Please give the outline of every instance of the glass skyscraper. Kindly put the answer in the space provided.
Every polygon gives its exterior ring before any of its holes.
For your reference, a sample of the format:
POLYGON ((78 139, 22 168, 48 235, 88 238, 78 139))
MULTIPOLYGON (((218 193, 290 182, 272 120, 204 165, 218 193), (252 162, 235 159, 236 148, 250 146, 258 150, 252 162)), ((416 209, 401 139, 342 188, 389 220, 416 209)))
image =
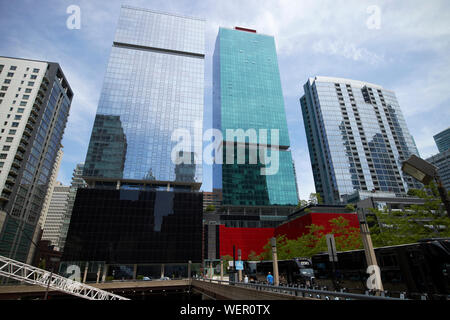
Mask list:
POLYGON ((197 162, 199 145, 201 152, 204 91, 204 20, 122 6, 121 12, 108 64, 83 171, 83 178, 89 187, 77 189, 62 259, 66 264, 96 261, 107 272, 109 264, 173 263, 202 262, 202 195, 198 190, 202 181, 201 163, 197 162), (179 164, 172 161, 172 151, 179 141, 171 136, 177 128, 190 133, 192 140, 183 144, 176 156, 182 156, 189 161, 179 164))
POLYGON ((213 127, 220 130, 224 136, 223 151, 223 164, 216 164, 213 168, 213 188, 222 192, 222 206, 282 206, 297 205, 298 198, 289 138, 274 38, 270 36, 257 33, 253 30, 236 27, 235 29, 220 28, 217 38, 213 60, 213 127), (233 163, 227 163, 226 159, 227 147, 227 142, 238 143, 236 139, 230 140, 226 133, 227 129, 236 130, 241 129, 245 132, 252 129, 256 130, 258 135, 255 140, 247 136, 244 145, 246 150, 245 163, 237 163, 237 153, 235 149, 233 163), (251 148, 265 149, 271 155, 278 153, 279 167, 276 173, 271 175, 262 175, 260 170, 266 166, 260 157, 259 152, 256 163, 250 163, 249 156, 251 148), (278 130, 279 141, 272 141, 271 130, 278 130), (267 129, 267 142, 261 133, 260 129, 267 129))
POLYGON ((163 185, 173 182, 174 185, 181 184, 200 187, 202 180, 202 166, 191 163, 175 164, 171 161, 171 151, 178 141, 172 141, 171 137, 174 130, 179 128, 188 130, 192 137, 191 143, 183 150, 189 154, 194 161, 198 156, 193 147, 202 143, 202 137, 204 86, 204 20, 154 12, 149 10, 122 6, 121 12, 107 68, 84 168, 84 178, 90 185, 94 180, 97 185, 119 181, 123 184, 133 183, 137 181, 151 181, 163 185), (200 136, 193 137, 196 130, 200 132, 200 136))
POLYGON ((360 190, 392 192, 399 195, 405 195, 409 188, 420 188, 420 184, 401 170, 402 161, 408 159, 411 154, 419 154, 413 138, 410 134, 394 92, 375 84, 347 79, 317 76, 309 79, 304 86, 304 94, 300 100, 315 183, 316 192, 320 193, 325 203, 337 203, 345 201, 346 196, 360 190))

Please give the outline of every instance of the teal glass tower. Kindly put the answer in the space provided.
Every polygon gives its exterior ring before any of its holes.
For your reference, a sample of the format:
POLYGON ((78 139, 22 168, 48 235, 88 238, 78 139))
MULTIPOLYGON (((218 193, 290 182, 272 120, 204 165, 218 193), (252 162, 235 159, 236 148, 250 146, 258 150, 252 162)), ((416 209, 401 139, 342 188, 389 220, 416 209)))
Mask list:
POLYGON ((236 27, 235 29, 219 28, 213 59, 213 127, 220 130, 223 135, 223 164, 215 164, 213 170, 213 188, 222 192, 222 206, 258 207, 271 206, 289 206, 298 204, 298 195, 291 153, 288 148, 290 144, 274 38, 267 35, 259 34, 254 30, 236 27), (275 174, 263 175, 260 170, 266 166, 259 151, 256 163, 249 161, 252 148, 264 151, 278 159, 278 169, 275 174), (246 133, 245 141, 240 140, 241 145, 245 145, 245 162, 237 163, 237 150, 238 140, 227 136, 227 130, 240 130, 246 133), (233 164, 226 160, 227 147, 231 141, 235 146, 233 164), (278 141, 274 140, 271 134, 274 130, 278 132, 278 141), (247 133, 252 130, 258 134, 255 138, 247 133), (263 135, 261 130, 267 130, 267 135, 263 135))

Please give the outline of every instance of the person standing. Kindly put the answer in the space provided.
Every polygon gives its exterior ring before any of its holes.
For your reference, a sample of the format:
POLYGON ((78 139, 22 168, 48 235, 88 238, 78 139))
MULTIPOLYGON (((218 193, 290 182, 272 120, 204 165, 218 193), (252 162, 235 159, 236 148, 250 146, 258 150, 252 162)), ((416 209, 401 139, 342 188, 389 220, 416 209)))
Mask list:
POLYGON ((248 277, 246 274, 244 278, 244 283, 246 283, 247 285, 248 281, 248 277))
POLYGON ((271 285, 273 285, 273 281, 274 279, 270 272, 269 272, 266 279, 268 284, 271 285))

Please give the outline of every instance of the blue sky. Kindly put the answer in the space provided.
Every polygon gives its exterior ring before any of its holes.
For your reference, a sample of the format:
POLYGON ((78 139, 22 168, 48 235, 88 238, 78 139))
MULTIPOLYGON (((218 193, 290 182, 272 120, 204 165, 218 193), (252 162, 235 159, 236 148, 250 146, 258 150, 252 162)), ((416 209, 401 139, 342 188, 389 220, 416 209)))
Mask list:
MULTIPOLYGON (((241 26, 255 29, 259 32, 275 36, 292 150, 296 167, 300 195, 302 199, 308 198, 314 187, 311 168, 301 112, 298 100, 303 93, 303 85, 309 78, 317 75, 349 78, 371 82, 395 91, 409 128, 423 158, 438 153, 432 136, 450 126, 450 1, 359 1, 246 0, 184 1, 178 0, 150 1, 28 0, 0 1, 0 55, 59 62, 75 94, 63 141, 64 153, 58 179, 68 185, 75 165, 84 161, 99 97, 103 78, 121 6, 123 4, 206 19, 205 102, 204 129, 211 127, 212 53, 219 26, 228 27, 241 26), (81 8, 81 29, 72 31, 66 27, 67 8, 72 4, 81 8), (376 6, 379 10, 379 28, 369 28, 374 13, 369 6, 376 6)), ((205 166, 203 190, 211 190, 210 168, 205 166)))

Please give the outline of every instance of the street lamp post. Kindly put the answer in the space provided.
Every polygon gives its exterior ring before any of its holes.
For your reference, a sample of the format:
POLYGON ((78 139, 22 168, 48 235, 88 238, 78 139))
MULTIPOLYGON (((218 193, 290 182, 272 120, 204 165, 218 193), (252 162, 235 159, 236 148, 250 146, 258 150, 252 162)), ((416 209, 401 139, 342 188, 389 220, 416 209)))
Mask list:
POLYGON ((279 285, 279 277, 278 266, 277 255, 276 238, 272 236, 271 241, 272 252, 273 264, 273 270, 274 276, 273 274, 274 280, 274 285, 277 286, 279 285))
POLYGON ((368 289, 374 289, 377 295, 378 295, 384 290, 382 285, 381 276, 379 273, 379 268, 376 257, 371 238, 369 226, 368 226, 364 211, 362 208, 358 208, 357 214, 360 226, 360 232, 364 248, 368 270, 374 270, 374 285, 371 284, 371 287, 368 289))
POLYGON ((448 216, 450 217, 450 201, 448 197, 447 191, 443 185, 441 180, 437 173, 437 168, 433 165, 426 161, 412 154, 409 159, 403 162, 402 167, 402 171, 406 173, 425 185, 428 185, 432 180, 436 180, 438 190, 442 201, 445 207, 448 216))

